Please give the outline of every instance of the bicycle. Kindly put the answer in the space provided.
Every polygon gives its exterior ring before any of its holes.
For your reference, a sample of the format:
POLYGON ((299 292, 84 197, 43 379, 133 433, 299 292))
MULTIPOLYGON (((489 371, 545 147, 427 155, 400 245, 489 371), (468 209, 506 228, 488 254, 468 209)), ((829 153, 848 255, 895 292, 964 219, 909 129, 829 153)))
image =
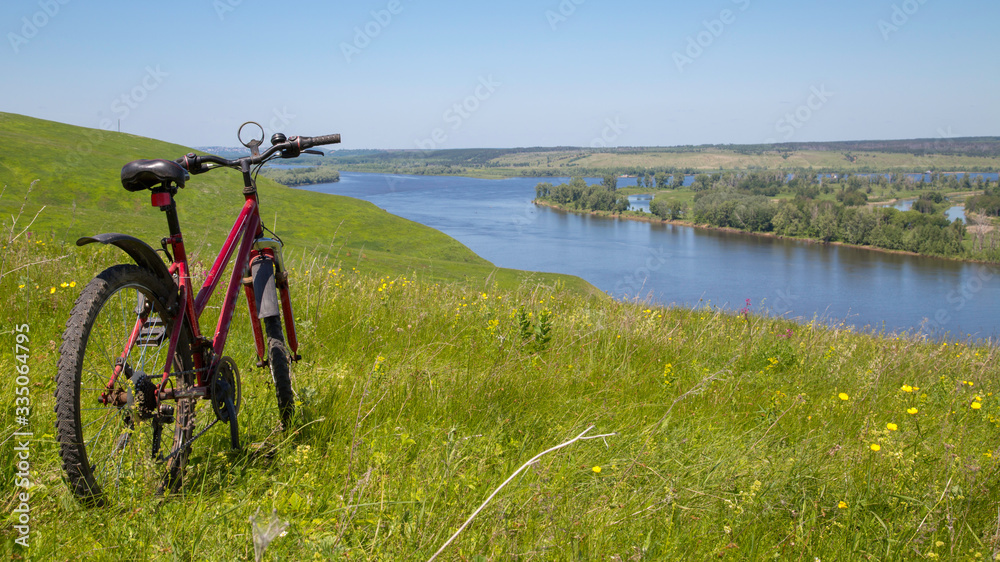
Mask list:
POLYGON ((258 123, 246 122, 237 131, 240 141, 252 154, 232 160, 210 155, 188 154, 176 160, 137 160, 124 165, 120 176, 127 192, 151 191, 151 204, 165 214, 170 235, 160 241, 166 263, 149 244, 127 234, 107 233, 78 239, 78 247, 94 243, 116 246, 130 256, 135 263, 115 265, 100 273, 84 287, 72 310, 61 342, 56 379, 56 433, 65 472, 74 495, 85 504, 108 505, 110 489, 132 491, 155 485, 157 494, 178 492, 193 442, 220 421, 228 424, 232 449, 239 449, 238 416, 243 394, 235 360, 223 355, 241 286, 246 294, 259 367, 269 367, 274 384, 282 428, 288 429, 295 410, 289 363, 300 360, 281 240, 261 223, 256 177, 262 165, 276 158, 294 158, 304 153, 323 155, 311 147, 340 142, 340 135, 287 138, 279 132, 270 137, 271 147, 260 153, 265 131, 258 123), (220 168, 240 169, 243 177, 245 204, 197 294, 194 290, 174 197, 191 176, 220 168), (213 336, 204 336, 199 321, 234 253, 235 259, 213 336), (203 399, 211 403, 210 422, 195 434, 196 404, 203 399), (260 133, 244 141, 244 126, 260 126, 260 133))

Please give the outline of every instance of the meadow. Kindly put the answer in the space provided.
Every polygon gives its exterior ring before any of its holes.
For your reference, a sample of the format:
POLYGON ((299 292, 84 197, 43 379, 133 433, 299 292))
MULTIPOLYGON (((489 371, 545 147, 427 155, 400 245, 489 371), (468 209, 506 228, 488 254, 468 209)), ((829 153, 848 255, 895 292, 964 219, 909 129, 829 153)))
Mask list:
MULTIPOLYGON (((618 302, 529 281, 515 288, 434 283, 415 275, 383 277, 358 272, 341 263, 296 259, 293 283, 304 359, 292 370, 300 413, 291 433, 277 433, 277 410, 267 373, 255 368, 245 312, 236 318, 232 354, 242 371, 245 401, 240 414, 245 450, 230 453, 225 431, 212 431, 195 443, 182 493, 164 499, 126 493, 109 509, 89 509, 78 504, 67 491, 53 438, 52 376, 62 325, 81 283, 119 255, 103 249, 35 265, 3 278, 5 346, 14 348, 13 325, 31 326, 31 557, 37 559, 233 560, 254 558, 250 516, 274 514, 289 527, 268 546, 265 559, 428 559, 489 494, 528 459, 589 429, 602 439, 580 441, 540 459, 506 486, 444 553, 442 559, 764 559, 990 559, 1000 552, 996 437, 1000 420, 995 347, 939 343, 906 336, 862 334, 812 323, 801 325, 754 314, 752 303, 738 316, 712 309, 684 310, 618 302)), ((7 268, 64 255, 65 246, 20 240, 7 244, 7 268)), ((12 439, 8 438, 0 478, 9 515, 16 506, 12 439)), ((4 435, 18 429, 14 417, 12 377, 4 380, 4 435)), ((10 523, 3 530, 5 548, 22 555, 10 523)), ((14 355, 4 353, 1 368, 14 372, 14 355)))
MULTIPOLYGON (((0 475, 5 524, 0 532, 6 555, 42 560, 255 560, 255 535, 272 538, 260 560, 425 560, 431 558, 501 484, 538 454, 587 432, 588 437, 540 457, 502 489, 440 555, 441 560, 698 560, 702 559, 891 560, 917 559, 986 560, 1000 556, 998 348, 988 342, 943 343, 908 334, 862 333, 824 321, 799 324, 757 313, 754 302, 735 313, 707 307, 692 310, 616 301, 571 278, 501 271, 406 221, 377 223, 378 209, 361 206, 350 241, 318 232, 350 220, 350 205, 312 193, 281 201, 287 193, 271 185, 274 202, 305 213, 330 213, 318 224, 308 223, 287 254, 303 360, 292 367, 298 414, 289 432, 279 432, 277 408, 267 372, 256 368, 246 312, 239 308, 229 349, 243 376, 242 451, 230 451, 225 430, 213 430, 195 443, 181 493, 162 498, 126 489, 104 510, 81 506, 67 490, 53 433, 53 373, 64 323, 83 283, 125 256, 113 248, 77 248, 58 226, 24 229, 34 215, 4 197, 0 291, 4 374, 16 373, 16 327, 27 325, 30 400, 30 489, 18 488, 14 432, 23 431, 15 405, 15 376, 1 378, 3 451, 0 475), (15 544, 20 492, 30 494, 30 548, 15 544), (398 229, 425 242, 420 245, 383 229, 398 229), (255 529, 252 518, 263 526, 274 517, 274 533, 255 529), (358 242, 382 238, 384 246, 374 250, 358 242)), ((141 209, 111 213, 122 230, 142 235, 163 219, 142 201, 141 209)), ((195 260, 207 258, 217 225, 203 224, 207 234, 191 231, 195 260)), ((66 225, 73 205, 43 209, 34 225, 66 225)), ((209 190, 182 192, 193 203, 216 196, 209 190)))

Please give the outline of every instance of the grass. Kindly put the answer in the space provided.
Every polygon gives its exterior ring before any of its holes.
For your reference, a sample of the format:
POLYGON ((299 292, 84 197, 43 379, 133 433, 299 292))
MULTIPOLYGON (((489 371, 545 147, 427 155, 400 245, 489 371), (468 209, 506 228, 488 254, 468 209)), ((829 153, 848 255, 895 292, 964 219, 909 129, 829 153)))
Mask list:
POLYGON ((28 324, 31 490, 15 488, 15 377, 2 377, 4 452, 0 480, 7 523, 0 532, 5 553, 41 560, 253 560, 251 516, 288 522, 287 533, 272 540, 263 557, 267 560, 427 560, 495 489, 530 458, 595 426, 591 433, 615 435, 577 443, 543 457, 509 483, 442 555, 447 560, 668 560, 788 558, 805 560, 990 559, 1000 554, 998 435, 1000 427, 998 348, 984 343, 941 343, 903 334, 865 334, 817 322, 801 325, 752 313, 732 314, 715 308, 677 309, 607 299, 555 279, 522 276, 504 280, 463 273, 457 262, 441 260, 462 282, 445 282, 396 251, 360 262, 330 244, 299 245, 288 254, 303 361, 292 369, 299 413, 291 433, 276 433, 277 407, 266 372, 256 369, 246 313, 239 308, 229 349, 243 377, 242 452, 229 452, 226 431, 213 429, 195 444, 182 493, 165 499, 129 494, 107 509, 84 509, 68 493, 53 436, 53 375, 62 328, 81 285, 122 256, 111 248, 77 248, 60 238, 19 236, 16 228, 1 235, 2 373, 15 373, 15 325, 28 324), (14 544, 19 492, 30 493, 30 551, 14 544))
MULTIPOLYGON (((254 368, 245 312, 235 320, 232 354, 244 376, 243 442, 259 444, 231 454, 224 430, 212 431, 196 444, 183 493, 172 498, 132 497, 107 510, 82 508, 69 496, 52 437, 52 377, 61 327, 81 283, 116 255, 108 250, 73 250, 68 257, 33 265, 3 279, 4 341, 13 348, 12 325, 29 324, 32 413, 31 555, 39 559, 252 559, 250 515, 275 512, 290 527, 268 547, 267 559, 428 559, 490 492, 528 459, 594 425, 594 433, 616 433, 612 438, 581 442, 543 458, 508 485, 448 549, 444 559, 587 559, 612 557, 647 559, 903 559, 934 555, 950 559, 989 558, 999 551, 997 435, 1000 419, 996 347, 928 342, 916 337, 860 334, 847 330, 711 309, 685 310, 618 302, 531 282, 508 288, 444 284, 411 277, 376 277, 338 263, 296 257, 293 283, 304 359, 293 372, 301 412, 291 435, 275 434, 277 411, 266 373, 254 368)), ((6 246, 6 269, 60 257, 67 248, 20 239, 6 246)), ((0 466, 0 486, 13 491, 13 462, 0 466)), ((15 427, 11 400, 0 420, 8 436, 15 427)), ((0 361, 5 372, 14 372, 14 357, 5 353, 0 361)), ((3 530, 5 547, 14 551, 14 530, 3 530)), ((13 397, 13 378, 4 378, 4 396, 13 397)))

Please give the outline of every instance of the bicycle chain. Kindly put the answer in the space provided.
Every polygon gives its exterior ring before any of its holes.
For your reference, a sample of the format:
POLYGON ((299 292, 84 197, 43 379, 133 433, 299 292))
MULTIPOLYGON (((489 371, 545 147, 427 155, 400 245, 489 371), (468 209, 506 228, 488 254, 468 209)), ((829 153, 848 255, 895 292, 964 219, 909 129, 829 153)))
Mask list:
POLYGON ((205 433, 215 425, 219 421, 217 417, 211 423, 198 433, 175 449, 170 454, 165 457, 161 456, 157 459, 157 463, 161 464, 173 458, 181 451, 189 447, 194 441, 205 433))

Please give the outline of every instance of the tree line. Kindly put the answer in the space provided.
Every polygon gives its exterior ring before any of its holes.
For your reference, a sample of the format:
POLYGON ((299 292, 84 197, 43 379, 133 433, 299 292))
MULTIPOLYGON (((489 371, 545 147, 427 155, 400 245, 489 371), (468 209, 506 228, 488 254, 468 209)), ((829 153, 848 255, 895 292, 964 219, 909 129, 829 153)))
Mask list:
MULTIPOLYGON (((748 231, 814 239, 826 242, 837 241, 894 250, 902 250, 931 255, 964 256, 970 253, 964 243, 968 229, 962 220, 949 221, 943 212, 950 204, 939 191, 926 191, 915 200, 911 210, 904 211, 889 207, 868 207, 868 195, 882 186, 913 187, 911 178, 902 174, 894 176, 819 178, 815 179, 797 178, 787 181, 780 176, 783 172, 744 173, 697 177, 692 188, 696 193, 690 210, 668 197, 658 196, 651 204, 651 212, 664 219, 686 218, 694 223, 748 231), (818 195, 835 193, 834 200, 817 199, 818 195), (780 193, 793 195, 786 199, 772 199, 780 193)), ((929 187, 961 188, 965 182, 971 188, 982 187, 995 198, 1000 211, 1000 188, 990 188, 990 182, 966 177, 961 181, 953 176, 941 176, 921 185, 929 187)))
POLYGON ((286 186, 292 187, 306 185, 311 185, 325 183, 332 183, 340 181, 340 175, 338 171, 325 166, 313 167, 282 169, 266 169, 262 172, 264 176, 286 186))

